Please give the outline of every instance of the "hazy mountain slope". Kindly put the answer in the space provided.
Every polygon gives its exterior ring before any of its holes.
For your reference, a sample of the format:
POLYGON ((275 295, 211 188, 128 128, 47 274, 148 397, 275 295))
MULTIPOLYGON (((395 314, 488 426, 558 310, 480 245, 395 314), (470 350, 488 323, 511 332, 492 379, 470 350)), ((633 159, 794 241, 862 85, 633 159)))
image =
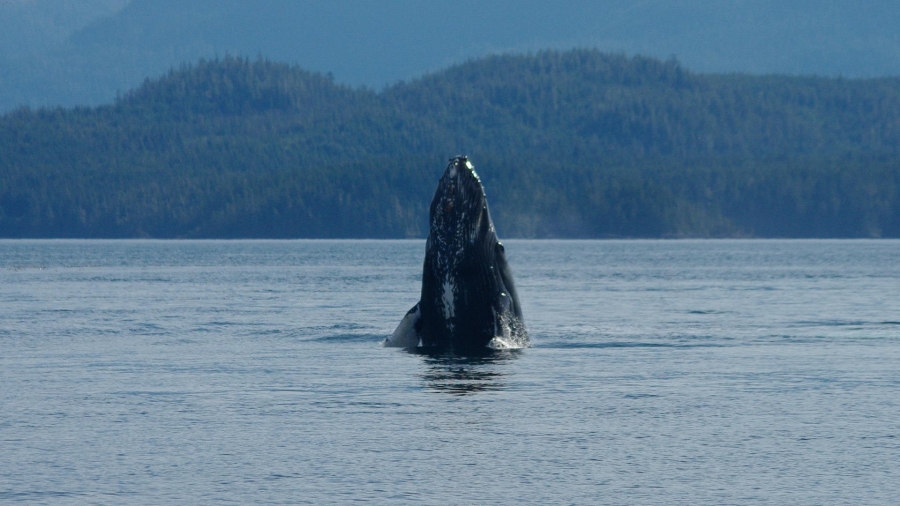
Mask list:
POLYGON ((659 0, 612 0, 561 2, 538 0, 451 1, 447 0, 374 2, 358 0, 244 2, 235 0, 134 0, 122 9, 123 0, 94 0, 75 10, 73 1, 36 0, 23 26, 40 25, 47 19, 67 20, 66 29, 52 29, 54 42, 64 33, 67 39, 49 44, 30 44, 27 54, 18 45, 0 46, 0 112, 24 104, 97 104, 111 101, 117 91, 125 91, 179 63, 228 54, 255 55, 298 64, 309 70, 333 73, 339 82, 378 88, 475 57, 501 52, 586 47, 666 58, 674 54, 690 69, 703 72, 735 72, 870 76, 900 75, 900 3, 884 0, 821 2, 814 0, 775 1, 659 0), (88 19, 93 21, 72 33, 88 19))
POLYGON ((55 49, 69 38, 72 34, 99 19, 112 16, 126 6, 132 0, 7 0, 0 3, 0 57, 12 60, 38 56, 55 49))
POLYGON ((124 7, 130 0, 17 0, 0 2, 0 112, 22 105, 73 104, 83 101, 95 102, 102 96, 108 97, 116 89, 87 83, 107 70, 104 65, 96 66, 91 70, 81 68, 81 62, 69 62, 63 55, 71 53, 69 37, 74 33, 99 19, 113 15, 124 7), (83 94, 74 92, 85 87, 83 94))

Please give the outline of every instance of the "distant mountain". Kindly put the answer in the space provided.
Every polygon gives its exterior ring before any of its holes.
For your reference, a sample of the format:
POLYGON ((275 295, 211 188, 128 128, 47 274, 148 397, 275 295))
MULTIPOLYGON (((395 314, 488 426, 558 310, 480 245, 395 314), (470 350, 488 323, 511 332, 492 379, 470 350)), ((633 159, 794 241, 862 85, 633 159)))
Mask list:
POLYGON ((602 0, 559 2, 544 0, 394 0, 386 3, 363 0, 330 0, 249 2, 238 0, 35 0, 0 2, 0 112, 22 105, 94 105, 111 102, 116 94, 135 87, 147 77, 156 76, 181 63, 230 55, 262 56, 324 73, 331 72, 338 82, 375 89, 490 54, 584 47, 667 59, 672 55, 693 71, 859 77, 900 76, 900 3, 889 0, 834 1, 804 0, 721 1, 717 0, 602 0))
POLYGON ((900 237, 900 78, 861 79, 695 74, 672 61, 577 50, 487 57, 377 91, 342 86, 329 76, 280 63, 231 57, 185 65, 120 96, 114 104, 94 108, 18 110, 0 118, 0 237, 421 237, 426 233, 428 203, 446 158, 469 153, 485 183, 497 225, 506 237, 900 237))

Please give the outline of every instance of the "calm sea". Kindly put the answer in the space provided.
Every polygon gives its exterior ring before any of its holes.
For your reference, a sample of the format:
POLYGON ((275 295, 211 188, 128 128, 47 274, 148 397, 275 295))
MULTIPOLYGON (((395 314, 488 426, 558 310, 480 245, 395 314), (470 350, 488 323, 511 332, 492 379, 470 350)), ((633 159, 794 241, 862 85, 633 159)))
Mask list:
POLYGON ((379 346, 418 297, 423 241, 0 241, 0 502, 67 504, 313 504, 363 502, 401 504, 807 504, 897 504, 900 488, 900 241, 506 241, 533 347, 477 359, 427 356, 379 346))

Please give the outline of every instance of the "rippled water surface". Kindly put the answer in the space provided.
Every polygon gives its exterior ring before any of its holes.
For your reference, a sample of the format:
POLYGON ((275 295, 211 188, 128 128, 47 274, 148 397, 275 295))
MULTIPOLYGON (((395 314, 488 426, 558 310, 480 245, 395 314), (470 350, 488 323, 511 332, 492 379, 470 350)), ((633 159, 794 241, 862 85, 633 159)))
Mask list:
POLYGON ((423 241, 0 241, 0 502, 71 504, 336 503, 457 504, 461 503, 744 504, 897 504, 900 484, 900 241, 506 241, 533 347, 475 359, 421 355, 378 345, 418 298, 423 241))

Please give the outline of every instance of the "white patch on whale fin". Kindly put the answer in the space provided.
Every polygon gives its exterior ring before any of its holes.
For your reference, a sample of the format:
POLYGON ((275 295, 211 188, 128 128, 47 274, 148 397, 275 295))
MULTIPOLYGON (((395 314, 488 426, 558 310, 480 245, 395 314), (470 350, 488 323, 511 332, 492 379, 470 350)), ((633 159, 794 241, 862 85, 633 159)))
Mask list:
POLYGON ((419 344, 420 338, 415 328, 421 316, 418 302, 404 317, 391 336, 382 341, 383 346, 388 347, 416 348, 419 344))

